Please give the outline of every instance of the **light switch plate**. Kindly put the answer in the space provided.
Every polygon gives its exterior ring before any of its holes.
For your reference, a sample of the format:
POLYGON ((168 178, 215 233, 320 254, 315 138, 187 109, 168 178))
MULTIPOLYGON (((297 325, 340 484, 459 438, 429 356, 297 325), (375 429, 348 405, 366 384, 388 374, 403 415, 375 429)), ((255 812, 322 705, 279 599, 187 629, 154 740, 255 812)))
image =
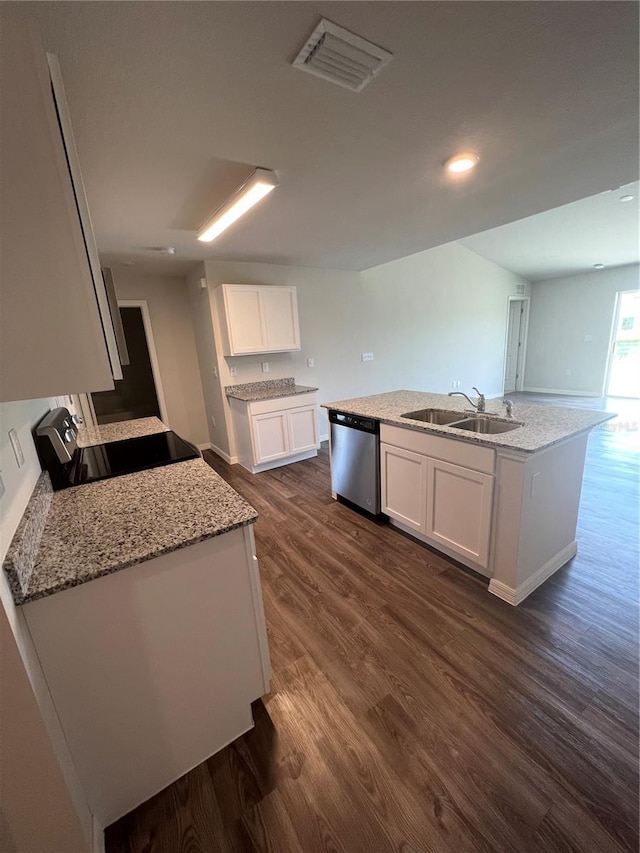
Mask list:
POLYGON ((313 368, 314 366, 314 358, 307 358, 307 367, 309 368, 313 368))
POLYGON ((369 362, 374 360, 374 354, 371 352, 366 352, 361 354, 361 361, 364 362, 369 362))
POLYGON ((269 371, 269 362, 262 362, 261 364, 263 373, 268 373, 269 371))
POLYGON ((25 461, 23 452, 17 433, 15 429, 11 429, 8 434, 18 466, 18 468, 21 468, 25 461))

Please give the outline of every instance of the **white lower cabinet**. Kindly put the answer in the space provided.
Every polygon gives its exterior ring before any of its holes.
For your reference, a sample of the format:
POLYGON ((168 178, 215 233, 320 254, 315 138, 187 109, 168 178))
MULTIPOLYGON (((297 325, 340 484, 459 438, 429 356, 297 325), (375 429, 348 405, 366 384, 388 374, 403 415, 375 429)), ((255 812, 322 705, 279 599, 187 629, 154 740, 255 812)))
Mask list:
POLYGON ((254 449, 254 456, 256 464, 267 462, 289 455, 288 426, 287 412, 277 412, 256 415, 251 418, 251 427, 254 449))
POLYGON ((427 461, 426 457, 398 447, 382 444, 380 453, 381 471, 382 511, 407 526, 419 532, 424 532, 424 525, 426 501, 427 461))
POLYGON ((103 827, 113 822, 252 728, 251 703, 269 691, 270 669, 269 650, 253 528, 251 524, 23 605, 23 611, 66 739, 92 812, 103 827))
POLYGON ((484 567, 488 567, 494 476, 434 459, 427 459, 426 515, 424 532, 426 536, 460 555, 484 567))
POLYGON ((435 436, 383 425, 381 429, 381 471, 382 511, 410 532, 415 532, 420 538, 478 570, 486 569, 489 564, 494 480, 493 471, 494 451, 435 436), (437 453, 442 459, 426 454, 437 453))
POLYGON ((247 402, 230 398, 236 446, 237 461, 253 473, 315 456, 319 443, 316 393, 256 402, 247 402))

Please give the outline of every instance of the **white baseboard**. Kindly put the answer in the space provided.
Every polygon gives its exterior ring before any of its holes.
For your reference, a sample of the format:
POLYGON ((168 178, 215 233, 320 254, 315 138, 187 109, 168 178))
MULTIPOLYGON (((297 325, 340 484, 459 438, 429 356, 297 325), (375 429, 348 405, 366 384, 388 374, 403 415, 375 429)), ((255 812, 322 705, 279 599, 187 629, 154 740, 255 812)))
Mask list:
POLYGON ((211 443, 208 447, 208 449, 212 450, 215 454, 219 456, 225 461, 230 464, 237 464, 238 460, 237 456, 231 456, 227 453, 215 445, 211 443))
POLYGON ((211 449, 212 445, 209 443, 205 443, 203 444, 198 444, 196 445, 198 449, 202 452, 202 451, 211 449))
POLYGON ((525 392, 571 396, 586 397, 598 397, 603 396, 599 393, 595 392, 553 388, 542 388, 526 386, 521 390, 525 392))
POLYGON ((319 442, 329 441, 329 435, 328 433, 319 436, 319 442))
POLYGON ((534 572, 521 584, 514 588, 492 578, 489 584, 489 592, 495 595, 515 607, 524 600, 539 586, 577 554, 577 542, 573 541, 542 566, 534 572))

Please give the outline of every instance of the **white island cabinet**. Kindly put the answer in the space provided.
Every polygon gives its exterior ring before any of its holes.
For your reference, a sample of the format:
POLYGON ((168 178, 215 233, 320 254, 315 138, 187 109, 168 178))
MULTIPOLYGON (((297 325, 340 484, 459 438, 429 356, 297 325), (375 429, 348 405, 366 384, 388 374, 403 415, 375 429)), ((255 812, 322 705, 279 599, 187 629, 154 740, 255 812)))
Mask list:
POLYGON ((470 417, 461 400, 446 395, 404 390, 322 404, 326 408, 380 421, 381 508, 394 526, 490 579, 488 591, 516 606, 577 553, 576 533, 588 432, 613 417, 614 413, 517 402, 513 420, 506 419, 498 401, 490 401, 486 415, 500 423, 479 433, 455 427, 455 421, 442 425, 416 419, 414 413, 430 409, 459 412, 460 420, 470 417))
POLYGON ((0 114, 3 141, 0 150, 0 171, 2 187, 0 223, 0 402, 113 389, 113 377, 122 378, 111 318, 108 307, 61 80, 55 57, 48 62, 44 51, 27 27, 6 20, 3 24, 1 61, 0 114))
POLYGON ((301 349, 296 288, 292 286, 279 286, 232 284, 222 284, 216 291, 217 306, 221 321, 224 355, 232 356, 274 352, 296 351, 301 349))
POLYGON ((249 471, 256 473, 276 467, 316 456, 319 445, 317 418, 317 395, 315 392, 250 402, 229 397, 237 450, 238 462, 249 471))
POLYGON ((382 511, 404 528, 459 559, 487 576, 488 570, 493 500, 495 453, 493 449, 449 440, 442 437, 381 424, 381 499, 382 511))

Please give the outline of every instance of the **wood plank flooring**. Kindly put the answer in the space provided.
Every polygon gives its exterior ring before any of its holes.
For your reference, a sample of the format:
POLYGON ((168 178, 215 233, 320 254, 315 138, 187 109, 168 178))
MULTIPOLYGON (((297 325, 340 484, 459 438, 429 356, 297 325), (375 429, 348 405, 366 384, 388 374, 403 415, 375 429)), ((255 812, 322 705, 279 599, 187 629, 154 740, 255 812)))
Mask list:
POLYGON ((516 609, 488 594, 486 581, 382 524, 331 499, 327 448, 314 459, 253 476, 207 452, 206 460, 260 511, 256 532, 274 674, 271 693, 253 706, 256 728, 106 830, 107 853, 241 853, 260 850, 275 853, 490 853, 615 853, 638 850, 638 422, 628 413, 591 434, 581 509, 578 555, 516 609))

